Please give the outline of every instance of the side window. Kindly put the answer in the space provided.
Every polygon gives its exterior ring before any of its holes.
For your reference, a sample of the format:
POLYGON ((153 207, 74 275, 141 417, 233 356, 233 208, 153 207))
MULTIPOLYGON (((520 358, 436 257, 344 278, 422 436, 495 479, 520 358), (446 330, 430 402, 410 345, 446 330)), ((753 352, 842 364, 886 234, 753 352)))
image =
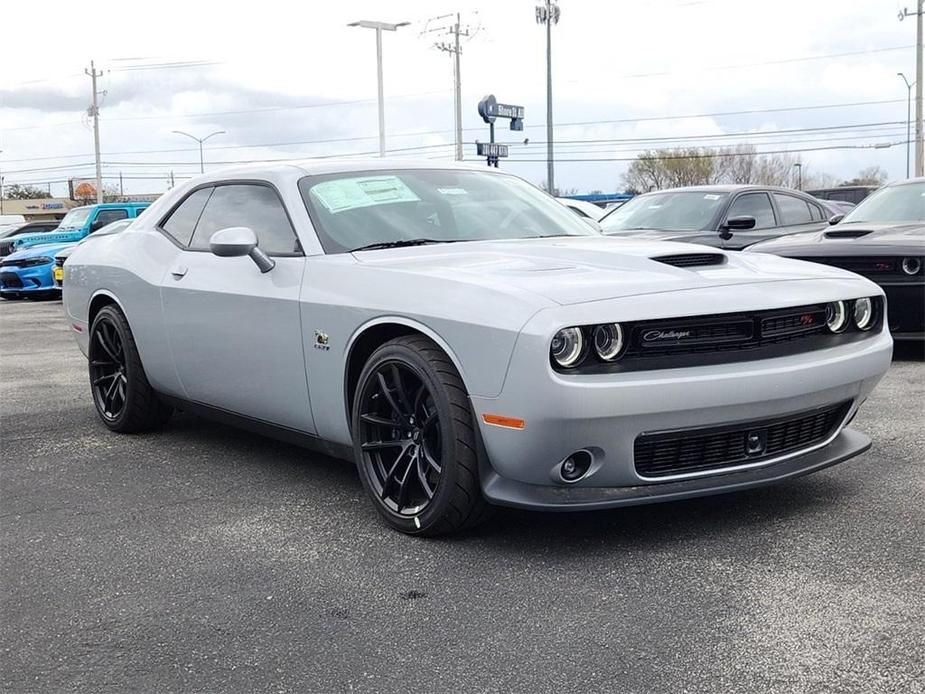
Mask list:
POLYGON ((142 207, 140 208, 134 208, 134 217, 136 218, 140 216, 147 208, 148 207, 142 207))
POLYGON ((91 229, 95 231, 111 223, 128 217, 128 212, 124 209, 103 209, 98 212, 96 218, 92 224, 91 229))
POLYGON ((774 193, 774 197, 782 217, 781 224, 787 226, 812 223, 812 216, 808 204, 804 201, 794 196, 784 194, 774 193))
POLYGON ((282 203, 275 191, 269 186, 250 184, 229 184, 217 186, 205 207, 197 225, 190 246, 195 249, 208 249, 211 236, 217 231, 229 227, 241 226, 251 228, 257 236, 259 247, 268 254, 291 254, 300 251, 297 238, 291 226, 282 203))
POLYGON ((171 214, 166 221, 162 222, 161 228, 176 240, 181 245, 188 246, 193 235, 194 229, 213 190, 212 188, 205 188, 197 191, 188 196, 171 214))
POLYGON ((727 214, 727 218, 737 216, 752 216, 757 220, 754 229, 772 228, 777 225, 769 197, 766 193, 748 193, 739 196, 731 205, 727 214))

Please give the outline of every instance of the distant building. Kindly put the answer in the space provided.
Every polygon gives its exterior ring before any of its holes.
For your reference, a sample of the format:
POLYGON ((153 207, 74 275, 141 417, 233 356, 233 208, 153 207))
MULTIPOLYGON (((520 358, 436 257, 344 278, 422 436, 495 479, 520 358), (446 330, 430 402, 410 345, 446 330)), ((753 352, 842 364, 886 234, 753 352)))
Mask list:
POLYGON ((75 201, 65 198, 19 199, 3 199, 2 204, 2 213, 12 215, 23 215, 27 221, 37 221, 59 219, 63 218, 70 209, 79 205, 75 201))

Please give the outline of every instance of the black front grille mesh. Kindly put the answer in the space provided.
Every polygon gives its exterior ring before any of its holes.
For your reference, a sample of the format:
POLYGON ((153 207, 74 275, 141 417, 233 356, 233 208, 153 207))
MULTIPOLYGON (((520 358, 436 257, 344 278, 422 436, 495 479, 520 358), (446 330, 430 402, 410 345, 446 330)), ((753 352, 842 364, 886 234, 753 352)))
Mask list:
POLYGON ((760 462, 810 447, 827 439, 844 419, 851 404, 849 401, 782 418, 754 421, 735 425, 639 435, 635 441, 634 462, 637 473, 643 477, 655 478, 709 471, 721 471, 725 468, 760 462), (750 453, 749 444, 753 446, 750 453))
POLYGON ((22 288, 23 286, 20 277, 14 273, 0 273, 0 283, 5 288, 22 288))
POLYGON ((821 257, 801 257, 796 259, 823 264, 847 270, 867 277, 875 281, 894 278, 912 279, 916 277, 922 277, 923 273, 921 266, 917 273, 910 275, 904 272, 902 265, 904 257, 888 256, 869 256, 821 257))

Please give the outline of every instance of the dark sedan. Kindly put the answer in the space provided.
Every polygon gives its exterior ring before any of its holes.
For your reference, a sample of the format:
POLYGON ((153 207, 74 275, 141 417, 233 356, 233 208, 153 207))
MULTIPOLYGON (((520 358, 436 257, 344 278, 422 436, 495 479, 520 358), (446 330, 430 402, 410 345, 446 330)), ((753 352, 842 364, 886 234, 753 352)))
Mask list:
POLYGON ((775 187, 743 185, 710 185, 656 191, 635 197, 599 221, 605 233, 613 236, 682 241, 738 250, 764 240, 794 233, 819 231, 827 226, 829 217, 836 212, 827 208, 825 203, 797 190, 775 187))
POLYGON ((840 267, 868 277, 883 288, 887 297, 889 323, 894 339, 925 340, 925 199, 925 177, 899 182, 882 188, 865 199, 836 225, 818 233, 794 235, 757 244, 748 250, 755 252, 763 252, 840 267))

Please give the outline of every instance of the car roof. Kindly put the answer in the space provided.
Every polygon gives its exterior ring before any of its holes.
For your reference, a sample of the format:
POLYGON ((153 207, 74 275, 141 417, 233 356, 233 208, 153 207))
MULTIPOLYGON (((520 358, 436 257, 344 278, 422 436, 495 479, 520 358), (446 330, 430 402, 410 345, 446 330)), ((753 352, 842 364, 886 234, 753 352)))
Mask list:
POLYGON ((781 186, 750 184, 712 184, 710 185, 702 185, 672 188, 653 191, 649 192, 654 193, 677 192, 729 193, 745 191, 765 191, 802 194, 806 195, 806 191, 801 191, 781 186))

